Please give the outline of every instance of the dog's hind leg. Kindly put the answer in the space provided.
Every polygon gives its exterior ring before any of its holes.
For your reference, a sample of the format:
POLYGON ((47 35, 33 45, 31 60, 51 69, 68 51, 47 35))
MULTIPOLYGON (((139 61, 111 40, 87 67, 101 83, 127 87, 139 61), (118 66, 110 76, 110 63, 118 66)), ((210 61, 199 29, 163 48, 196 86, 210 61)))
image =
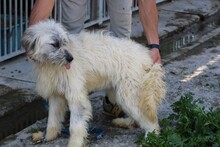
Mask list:
MULTIPOLYGON (((157 117, 157 105, 154 100, 150 98, 149 103, 144 103, 149 105, 144 105, 147 107, 148 111, 143 112, 140 107, 140 102, 141 98, 139 92, 140 87, 137 85, 140 83, 133 81, 128 81, 128 80, 120 83, 117 88, 118 89, 116 93, 117 97, 116 99, 118 104, 120 104, 121 108, 133 119, 130 120, 134 119, 137 124, 143 129, 147 132, 146 133, 154 131, 159 132, 159 127, 157 117)), ((126 124, 128 124, 128 122, 132 122, 125 118, 121 118, 119 122, 119 120, 114 120, 113 122, 115 123, 116 121, 118 126, 126 124)))
MULTIPOLYGON (((148 109, 149 111, 148 113, 149 115, 144 114, 140 109, 139 104, 139 97, 138 99, 137 95, 132 95, 127 94, 125 99, 127 102, 124 102, 121 106, 124 111, 131 117, 127 118, 122 118, 114 119, 113 122, 116 126, 130 128, 136 127, 134 126, 137 125, 139 126, 146 131, 146 135, 149 132, 156 131, 154 132, 159 133, 159 127, 157 117, 157 106, 152 103, 147 106, 145 106, 149 108, 148 109), (129 100, 131 102, 128 102, 129 100), (148 107, 148 106, 150 105, 150 107, 148 107), (136 103, 135 101, 136 99, 136 103)), ((118 97, 117 98, 118 100, 118 97)))
POLYGON ((62 97, 55 97, 57 96, 49 98, 49 113, 47 126, 46 133, 46 141, 54 140, 61 131, 61 122, 63 122, 64 121, 65 113, 67 109, 67 105, 66 100, 62 97))
POLYGON ((88 98, 87 99, 87 94, 82 92, 75 92, 74 90, 74 94, 71 99, 69 96, 68 101, 68 103, 71 114, 70 119, 70 139, 68 145, 68 147, 81 147, 85 145, 85 141, 86 141, 88 124, 89 119, 91 119, 92 115, 92 107, 90 102, 88 98))

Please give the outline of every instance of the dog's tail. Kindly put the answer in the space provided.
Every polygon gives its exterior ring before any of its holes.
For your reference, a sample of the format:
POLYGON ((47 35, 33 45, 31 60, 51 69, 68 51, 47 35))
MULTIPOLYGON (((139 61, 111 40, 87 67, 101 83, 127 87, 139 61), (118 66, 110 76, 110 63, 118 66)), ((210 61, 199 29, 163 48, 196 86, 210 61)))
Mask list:
POLYGON ((145 116, 153 123, 157 121, 157 108, 159 104, 165 96, 166 92, 166 86, 164 81, 164 77, 165 73, 160 64, 154 64, 150 69, 149 71, 146 70, 147 74, 144 77, 143 83, 140 93, 140 110, 143 114, 145 116))

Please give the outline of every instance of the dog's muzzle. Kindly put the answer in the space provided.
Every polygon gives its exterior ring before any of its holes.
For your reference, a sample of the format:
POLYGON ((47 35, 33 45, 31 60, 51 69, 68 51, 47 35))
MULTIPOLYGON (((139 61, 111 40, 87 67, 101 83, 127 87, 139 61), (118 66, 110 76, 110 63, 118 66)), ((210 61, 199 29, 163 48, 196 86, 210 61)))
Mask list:
POLYGON ((68 63, 66 64, 65 65, 66 69, 70 69, 70 61, 71 63, 73 59, 74 59, 72 55, 66 50, 64 50, 65 54, 65 58, 68 63))
POLYGON ((65 51, 66 59, 69 63, 74 59, 72 55, 66 50, 65 51))

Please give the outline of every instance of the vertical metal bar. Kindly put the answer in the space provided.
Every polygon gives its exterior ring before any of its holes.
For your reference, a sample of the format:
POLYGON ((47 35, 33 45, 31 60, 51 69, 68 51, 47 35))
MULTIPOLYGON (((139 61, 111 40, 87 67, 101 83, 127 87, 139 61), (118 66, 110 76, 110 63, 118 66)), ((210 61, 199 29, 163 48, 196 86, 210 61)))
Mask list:
POLYGON ((7 47, 7 28, 6 24, 7 26, 6 21, 7 21, 6 16, 6 0, 3 1, 4 9, 4 13, 3 11, 4 15, 4 21, 3 19, 4 23, 4 55, 6 55, 7 47))
POLYGON ((105 4, 104 2, 104 11, 105 15, 104 15, 107 20, 109 16, 109 14, 107 6, 107 2, 108 1, 104 0, 105 4))
POLYGON ((106 1, 107 0, 103 0, 103 6, 101 7, 103 10, 103 15, 102 13, 103 18, 106 18, 107 16, 106 1))
POLYGON ((89 1, 91 0, 87 0, 86 3, 86 12, 85 21, 88 20, 89 16, 88 18, 89 14, 88 16, 89 12, 89 8, 90 6, 89 1))
POLYGON ((15 24, 14 22, 15 30, 15 49, 17 52, 18 48, 18 40, 17 42, 18 38, 18 31, 17 27, 18 23, 17 18, 18 20, 17 13, 17 7, 18 3, 17 5, 17 0, 13 0, 15 1, 15 10, 14 14, 15 12, 14 17, 15 21, 14 19, 15 24))
POLYGON ((133 0, 132 11, 132 12, 138 10, 138 3, 137 5, 138 1, 139 0, 133 0))
POLYGON ((3 44, 2 41, 3 37, 2 39, 2 12, 1 14, 2 10, 2 2, 0 2, 0 58, 2 55, 2 51, 3 53, 2 49, 3 51, 2 44, 3 44))
POLYGON ((62 0, 59 0, 59 21, 61 24, 62 20, 62 0))
MULTIPOLYGON (((30 10, 32 10, 34 4, 34 0, 31 0, 31 3, 30 8, 31 6, 30 10)), ((29 25, 29 20, 30 19, 26 20, 28 23, 29 25)))
POLYGON ((132 13, 134 8, 135 2, 135 0, 133 0, 132 3, 131 7, 132 13))
MULTIPOLYGON (((29 27, 28 26, 28 0, 26 0, 25 3, 25 28, 29 27)), ((23 24, 23 20, 20 21, 22 21, 22 25, 23 24)), ((23 27, 23 25, 21 26, 23 27)))
POLYGON ((103 0, 99 0, 99 14, 98 18, 99 22, 98 20, 99 25, 102 24, 103 20, 103 15, 102 17, 103 13, 103 0))
POLYGON ((12 53, 12 40, 14 36, 13 33, 13 32, 12 28, 13 30, 12 26, 13 28, 12 23, 12 2, 13 1, 9 0, 9 40, 10 38, 9 43, 9 49, 8 47, 7 52, 8 54, 12 53))
POLYGON ((20 0, 20 18, 19 23, 20 21, 19 25, 20 23, 20 38, 21 38, 23 30, 23 23, 22 25, 23 19, 23 0, 20 0))
POLYGON ((103 4, 102 9, 103 9, 103 13, 102 20, 103 18, 102 22, 108 20, 109 18, 109 14, 107 6, 107 4, 106 0, 103 0, 103 4))
POLYGON ((135 8, 138 9, 138 0, 135 0, 135 8))
POLYGON ((57 20, 57 0, 55 0, 54 4, 54 8, 53 12, 54 14, 53 13, 54 16, 53 17, 56 22, 57 20))
POLYGON ((34 4, 34 0, 31 0, 31 8, 32 8, 34 4))

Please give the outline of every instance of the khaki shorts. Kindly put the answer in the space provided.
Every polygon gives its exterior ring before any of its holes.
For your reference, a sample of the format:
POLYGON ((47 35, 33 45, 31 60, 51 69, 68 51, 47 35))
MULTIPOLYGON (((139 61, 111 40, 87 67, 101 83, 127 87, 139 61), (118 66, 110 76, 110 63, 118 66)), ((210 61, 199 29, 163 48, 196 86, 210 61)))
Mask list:
MULTIPOLYGON (((107 0, 109 16, 110 16, 110 31, 114 33, 115 36, 120 37, 126 37, 130 38, 131 31, 132 11, 131 9, 133 0, 107 0)), ((86 4, 87 0, 62 0, 62 18, 63 23, 66 27, 71 33, 79 33, 84 27, 84 23, 86 15, 86 4)))

